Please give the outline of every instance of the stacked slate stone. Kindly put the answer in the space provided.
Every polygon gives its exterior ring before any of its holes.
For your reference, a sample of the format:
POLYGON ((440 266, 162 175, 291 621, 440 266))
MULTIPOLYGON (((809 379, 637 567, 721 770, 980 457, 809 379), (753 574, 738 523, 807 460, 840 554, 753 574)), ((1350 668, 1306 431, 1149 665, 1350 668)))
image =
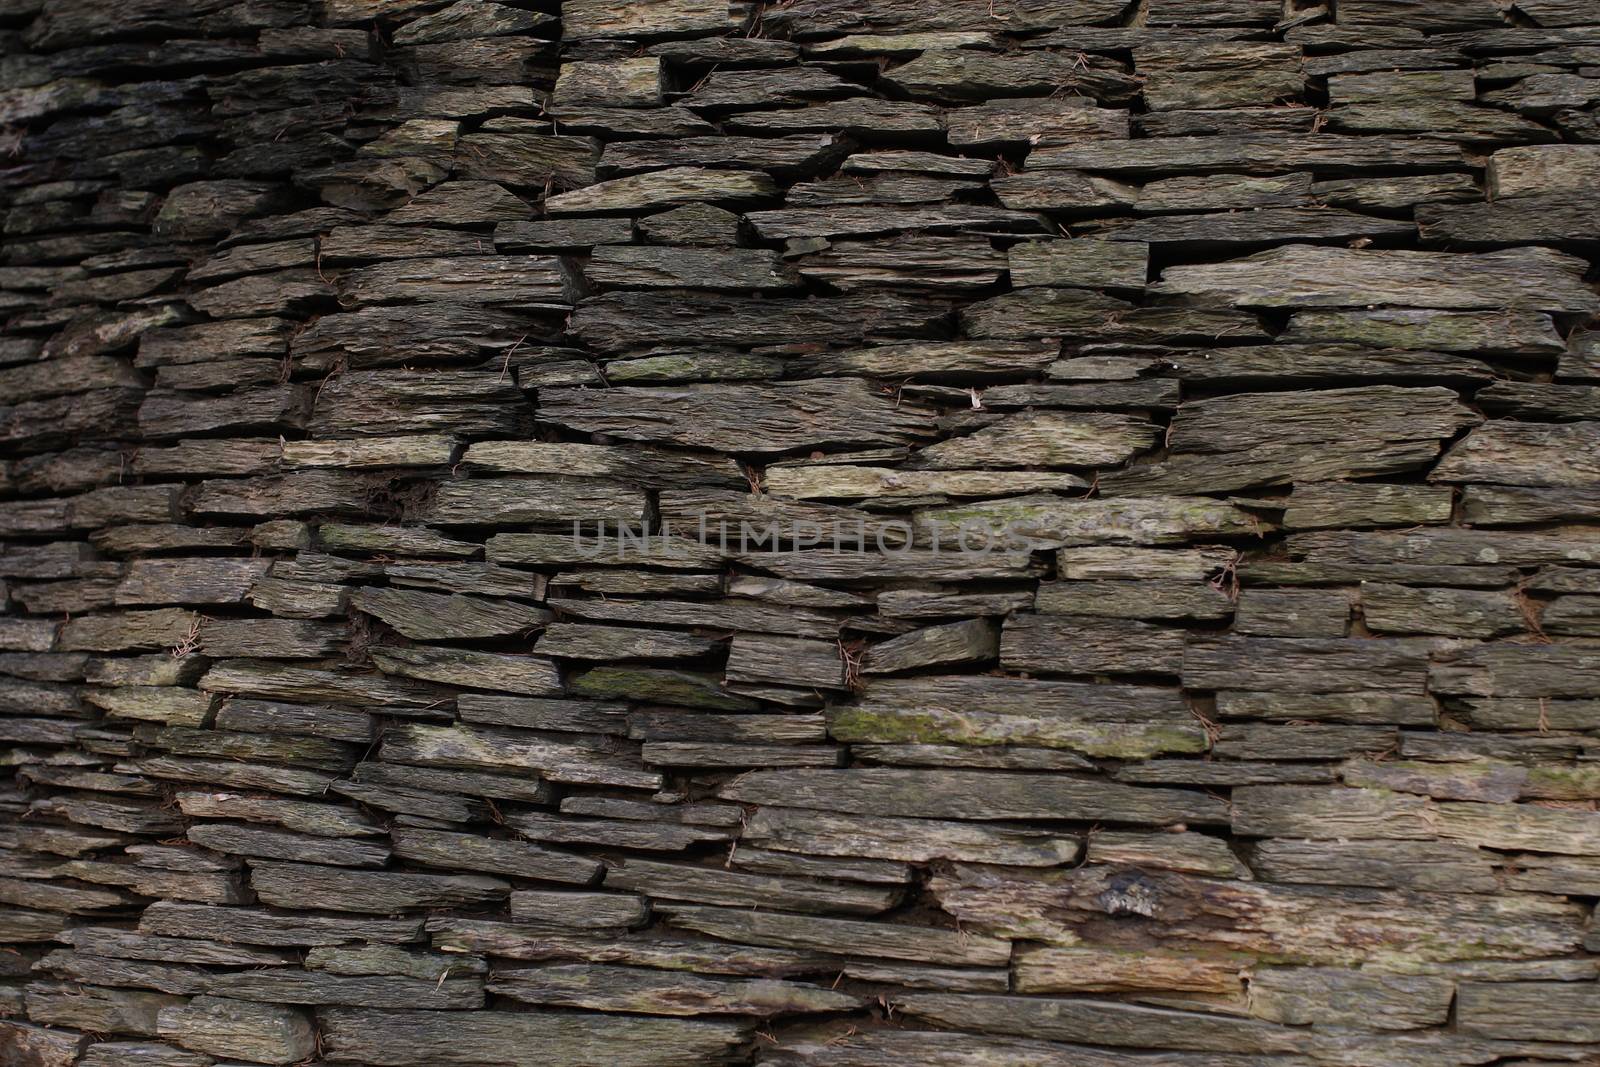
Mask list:
POLYGON ((1600 1057, 1600 487, 1600 8, 1591 0, 786 0, 515 0, 8 0, 0 5, 4 336, 0 341, 0 741, 11 780, 0 799, 0 1064, 93 1067, 277 1064, 672 1067, 732 1063, 803 1067, 1546 1067, 1600 1057))

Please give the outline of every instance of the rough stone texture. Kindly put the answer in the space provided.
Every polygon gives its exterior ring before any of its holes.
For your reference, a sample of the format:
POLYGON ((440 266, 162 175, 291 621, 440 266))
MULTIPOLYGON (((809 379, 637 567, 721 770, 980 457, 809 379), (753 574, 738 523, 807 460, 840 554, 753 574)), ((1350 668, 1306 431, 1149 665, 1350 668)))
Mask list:
POLYGON ((206 1067, 246 1063, 405 1067, 1545 1067, 1600 1061, 1600 139, 1600 10, 1592 0, 812 0, 759 4, 713 0, 8 0, 0 20, 0 949, 0 1067, 206 1067))

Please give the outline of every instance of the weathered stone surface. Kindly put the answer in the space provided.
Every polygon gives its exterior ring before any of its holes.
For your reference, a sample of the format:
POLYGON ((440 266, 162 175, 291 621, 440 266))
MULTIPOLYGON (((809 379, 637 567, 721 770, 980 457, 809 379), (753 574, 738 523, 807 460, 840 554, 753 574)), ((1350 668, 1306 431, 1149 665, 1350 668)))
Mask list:
POLYGON ((507 636, 526 633, 545 621, 549 615, 536 608, 511 602, 466 596, 387 588, 367 588, 354 591, 350 599, 351 607, 380 619, 405 636, 420 640, 507 636))
POLYGON ((1065 89, 1114 103, 1126 102, 1137 90, 1137 83, 1115 65, 1097 58, 1086 61, 1059 52, 1035 51, 1011 55, 991 55, 967 50, 933 49, 889 72, 888 83, 908 94, 944 101, 980 100, 987 97, 1039 95, 1065 89))
POLYGON ((1600 695, 1600 679, 1583 646, 1491 644, 1448 653, 1429 672, 1430 689, 1435 692, 1479 696, 1499 696, 1545 698, 1560 697, 1589 697, 1600 695))
POLYGON ((408 724, 396 727, 385 734, 381 754, 385 760, 438 767, 499 771, 537 769, 541 775, 556 781, 583 782, 641 788, 657 788, 661 783, 660 776, 637 768, 632 762, 574 741, 553 741, 535 732, 466 726, 451 727, 408 724))
POLYGON ((1151 291, 1240 306, 1289 307, 1330 307, 1387 304, 1453 309, 1504 307, 1528 310, 1589 312, 1600 308, 1600 298, 1580 282, 1581 260, 1545 249, 1523 249, 1474 255, 1394 251, 1320 249, 1297 244, 1224 264, 1169 268, 1151 291))
POLYGON ((1532 959, 1550 952, 1563 953, 1578 939, 1577 915, 1570 904, 1528 896, 1502 900, 1482 895, 1304 887, 1206 879, 1183 874, 1088 866, 1066 874, 960 870, 957 877, 934 885, 941 904, 965 923, 1004 935, 1072 945, 1086 932, 1091 942, 1148 935, 1152 943, 1180 950, 1237 949, 1287 962, 1344 966, 1377 958, 1463 960, 1491 957, 1532 959), (1204 897, 1209 921, 1198 926, 1186 924, 1181 914, 1204 897), (1109 923, 1099 935, 1091 927, 1104 921, 1109 923))
POLYGON ((563 818, 540 812, 530 812, 513 816, 511 826, 521 834, 536 841, 569 845, 601 845, 632 848, 652 852, 676 852, 704 842, 728 842, 734 835, 723 828, 629 819, 593 819, 563 818))
POLYGON ((19 1063, 36 1063, 43 1067, 70 1067, 79 1061, 78 1057, 90 1047, 87 1035, 71 1031, 62 1031, 11 1020, 0 1021, 0 1049, 19 1063))
POLYGON ((1028 950, 1016 959, 1017 992, 1030 993, 1124 992, 1151 989, 1183 992, 1234 993, 1242 983, 1238 963, 1225 960, 1084 948, 1043 947, 1028 950))
POLYGON ((1274 882, 1345 885, 1447 892, 1491 892, 1498 885, 1488 856, 1473 847, 1448 843, 1389 840, 1338 841, 1287 839, 1269 839, 1257 843, 1251 853, 1252 867, 1261 879, 1274 882))
POLYGON ((1130 130, 1126 111, 1085 106, 1075 99, 1018 97, 1013 99, 991 100, 970 106, 951 109, 945 113, 948 135, 952 145, 969 146, 1003 143, 1041 143, 1064 142, 1079 139, 1126 138, 1130 130))
POLYGON ((1460 989, 1459 1012, 1463 1028, 1473 1033, 1488 1037, 1543 1041, 1593 1042, 1596 1038, 1593 991, 1583 983, 1532 983, 1463 983, 1460 989))
POLYGON ((431 1064, 476 1064, 485 1058, 512 1067, 578 1067, 599 1057, 618 1067, 690 1067, 708 1057, 720 1057, 745 1038, 746 1030, 732 1023, 673 1019, 621 1018, 573 1013, 522 1013, 487 1011, 464 1015, 439 1013, 332 1009, 318 1014, 326 1051, 337 1057, 392 1067, 431 1064))
POLYGON ((1352 1026, 1363 1029, 1406 1030, 1442 1024, 1448 1012, 1455 985, 1447 979, 1438 977, 1353 973, 1331 968, 1269 968, 1253 973, 1249 989, 1249 1009, 1252 1016, 1291 1025, 1352 1026))
POLYGON ((1111 863, 1173 870, 1250 880, 1252 873, 1221 839, 1196 832, 1143 833, 1124 831, 1097 831, 1088 838, 1088 858, 1090 863, 1111 863))
POLYGON ((1574 192, 1591 186, 1600 170, 1600 153, 1591 145, 1530 145, 1501 149, 1491 156, 1487 172, 1487 185, 1490 196, 1496 200, 1532 195, 1574 192))
POLYGON ((119 1032, 142 1036, 156 1036, 159 1012, 184 1003, 181 997, 159 993, 86 985, 58 984, 35 980, 26 987, 24 1004, 28 1017, 45 1024, 98 1032, 119 1032))
POLYGON ((647 893, 650 897, 739 906, 778 906, 799 911, 838 912, 873 914, 887 910, 900 898, 899 890, 874 888, 835 883, 818 883, 797 878, 785 878, 635 858, 608 867, 605 884, 647 893))
POLYGON ((594 285, 609 288, 685 288, 743 290, 779 290, 797 287, 797 279, 781 265, 776 254, 761 249, 701 250, 618 245, 597 247, 585 268, 585 277, 594 285))
POLYGON ((1014 415, 967 436, 940 442, 918 451, 915 462, 924 468, 945 469, 975 467, 1067 466, 1090 467, 1117 464, 1155 443, 1157 429, 1152 423, 1133 416, 1036 412, 1014 415))
MULTIPOLYGON (((617 143, 606 146, 599 169, 607 177, 682 165, 731 165, 762 170, 775 176, 790 178, 819 171, 843 158, 854 142, 840 135, 799 133, 784 137, 745 137, 713 135, 708 127, 706 136, 681 136, 682 130, 667 138, 617 143)), ((666 237, 675 227, 674 217, 686 225, 696 215, 707 229, 703 237, 715 236, 719 239, 683 241, 694 245, 733 243, 737 235, 738 217, 725 209, 706 203, 693 203, 641 220, 640 231, 658 243, 673 243, 666 237)))
POLYGON ((663 908, 671 925, 716 936, 761 945, 816 948, 843 954, 948 964, 996 965, 1009 960, 1010 946, 1004 940, 978 935, 966 935, 953 931, 836 919, 795 916, 712 907, 671 905, 663 908))
POLYGON ((342 1005, 361 1007, 383 1007, 401 1003, 420 1009, 439 1010, 471 1010, 484 1006, 482 982, 473 977, 456 978, 445 975, 436 980, 389 976, 348 976, 280 968, 268 971, 247 972, 218 976, 211 981, 212 993, 271 1004, 342 1005))
POLYGON ((558 926, 589 929, 633 928, 644 925, 650 915, 643 897, 612 893, 533 890, 518 890, 511 893, 510 908, 513 919, 558 926))
POLYGON ((1044 547, 1108 544, 1129 545, 1175 544, 1192 539, 1258 534, 1263 531, 1261 520, 1235 506, 1206 498, 1177 496, 1132 497, 1108 499, 1069 498, 1040 494, 986 502, 928 509, 919 514, 920 525, 954 543, 963 527, 1007 536, 1003 544, 1015 540, 1044 547))
POLYGON ((896 999, 900 1011, 935 1024, 993 1032, 1068 1040, 1091 1040, 1099 1044, 1249 1053, 1292 1051, 1301 1045, 1292 1032, 1255 1021, 1185 1013, 1109 1001, 1039 997, 1034 998, 911 992, 896 999))
POLYGON ((375 651, 374 661, 385 674, 484 689, 536 695, 559 695, 563 690, 558 668, 549 660, 541 657, 475 652, 452 652, 440 649, 417 648, 375 651))
POLYGON ((761 172, 727 171, 685 166, 599 182, 580 189, 550 197, 545 203, 546 210, 553 214, 657 210, 700 201, 735 204, 763 199, 776 193, 771 178, 761 172))
POLYGON ((414 908, 467 906, 505 899, 511 887, 499 879, 475 875, 440 875, 358 871, 305 864, 257 862, 251 863, 251 885, 264 903, 284 907, 314 907, 323 910, 386 915, 414 908))
POLYGON ((311 862, 341 866, 376 867, 383 866, 389 858, 389 850, 381 845, 317 837, 227 824, 205 824, 191 827, 187 833, 189 840, 219 852, 247 856, 311 862))
POLYGON ((1007 251, 1011 283, 1018 288, 1037 285, 1094 288, 1143 288, 1148 267, 1148 246, 1135 241, 1051 241, 1047 242, 1023 242, 1007 251))
POLYGON ((742 452, 773 452, 797 447, 825 445, 866 445, 904 441, 929 433, 929 422, 919 411, 898 409, 892 399, 873 392, 864 381, 845 379, 819 379, 814 381, 756 386, 726 385, 711 387, 686 386, 664 391, 632 387, 607 390, 552 390, 546 394, 544 409, 550 421, 575 429, 634 440, 692 444, 708 432, 720 432, 730 449, 742 452))
POLYGON ((1600 477, 1591 458, 1595 454, 1589 444, 1600 431, 1600 422, 1577 422, 1556 424, 1496 422, 1479 427, 1450 448, 1429 478, 1441 482, 1487 482, 1492 484, 1578 487, 1593 485, 1600 477))
POLYGON ((572 623, 555 623, 546 627, 537 644, 538 651, 545 655, 582 660, 604 660, 643 658, 691 658, 705 654, 718 646, 716 642, 669 631, 656 631, 634 628, 595 626, 572 623))
POLYGON ((712 979, 637 968, 569 964, 543 968, 499 971, 490 987, 497 995, 531 1004, 674 1016, 730 1013, 761 1016, 849 1010, 857 1005, 857 998, 812 985, 774 980, 712 979))
POLYGON ((254 823, 273 823, 299 833, 342 839, 352 836, 364 836, 380 833, 380 827, 356 810, 335 804, 227 793, 180 792, 175 796, 181 811, 190 816, 236 819, 254 823))
POLYGON ((1102 619, 1090 616, 1022 615, 1008 620, 1003 629, 999 661, 1009 669, 1034 673, 1084 674, 1173 674, 1182 671, 1184 652, 1182 637, 1169 630, 1141 622, 1102 619))
POLYGON ((985 662, 994 659, 999 651, 998 634, 992 623, 982 620, 971 621, 924 628, 874 646, 865 657, 862 668, 865 673, 894 673, 941 664, 985 662))
POLYGON ((729 28, 728 12, 717 4, 699 0, 675 0, 643 8, 618 9, 614 6, 592 0, 579 0, 563 12, 565 32, 576 38, 607 37, 647 37, 716 32, 729 28))
POLYGON ((302 1012, 223 997, 198 997, 186 1004, 163 1009, 159 1021, 160 1034, 188 1048, 221 1056, 244 1056, 269 1064, 290 1064, 309 1055, 315 1050, 315 1029, 309 1017, 302 1012))
POLYGON ((1285 528, 1296 529, 1381 526, 1406 526, 1446 522, 1450 516, 1452 499, 1443 487, 1362 483, 1329 482, 1297 484, 1292 491, 1284 519, 1285 528))
POLYGON ((880 207, 844 204, 816 209, 791 209, 751 212, 745 217, 758 236, 767 239, 806 239, 862 236, 900 231, 956 232, 969 230, 1029 233, 1044 229, 1040 217, 1025 211, 1004 210, 982 205, 947 204, 903 207, 886 210, 880 207))
POLYGON ((167 1044, 155 1042, 149 1043, 113 1041, 92 1044, 77 1062, 85 1067, 119 1067, 124 1064, 138 1064, 150 1067, 208 1067, 208 1058, 199 1053, 188 1052, 167 1044))
POLYGON ((1544 1067, 1594 1058, 1600 880, 1600 352, 1593 192, 1600 179, 1600 19, 1591 0, 1083 0, 538 3, 456 0, 13 2, 3 5, 0 516, 0 1064, 181 1067, 242 1063, 849 1067, 1544 1067))
POLYGON ((1105 209, 1132 206, 1140 196, 1138 187, 1099 175, 1091 175, 1075 170, 1039 170, 995 179, 992 184, 996 196, 1005 208, 1022 211, 1058 211, 1080 213, 1098 212, 1105 209))
POLYGON ((1421 692, 1428 675, 1428 645, 1402 639, 1391 640, 1259 638, 1237 637, 1191 639, 1186 645, 1182 673, 1186 685, 1196 688, 1257 688, 1297 693, 1342 692, 1387 688, 1395 692, 1421 692))
POLYGON ((1562 345, 1549 316, 1538 312, 1482 312, 1395 308, 1352 310, 1305 310, 1293 312, 1287 340, 1366 344, 1407 349, 1495 353, 1506 352, 1534 354, 1547 351, 1561 351, 1562 345))
POLYGON ((1138 143, 1109 141, 1074 142, 1033 152, 1029 162, 1033 168, 1155 174, 1202 173, 1248 170, 1303 170, 1312 168, 1335 173, 1355 169, 1390 166, 1447 167, 1459 164, 1459 150, 1450 145, 1376 137, 1356 138, 1317 134, 1271 138, 1235 135, 1215 137, 1168 136, 1143 138, 1138 143))
POLYGON ((385 920, 317 915, 280 915, 261 910, 241 908, 223 908, 157 902, 146 909, 139 922, 139 932, 184 939, 198 937, 257 945, 282 946, 335 945, 356 941, 388 942, 410 942, 418 939, 422 931, 421 920, 385 920))
POLYGON ((552 103, 558 106, 589 105, 636 107, 651 107, 662 103, 662 63, 658 57, 639 57, 628 61, 608 63, 570 62, 563 65, 556 83, 552 103))
POLYGON ((885 467, 861 467, 830 464, 767 467, 763 487, 772 495, 802 499, 861 499, 905 497, 914 499, 936 497, 983 497, 995 495, 1084 488, 1082 477, 1070 474, 1023 471, 919 471, 885 467))
POLYGON ((1180 791, 1111 786, 1062 776, 1015 774, 996 775, 973 771, 913 771, 885 768, 755 771, 739 777, 719 791, 719 795, 748 803, 768 803, 854 813, 995 820, 1036 817, 1071 817, 1092 820, 1162 823, 1188 820, 1200 823, 1226 823, 1226 815, 1219 803, 1180 791), (922 788, 934 792, 918 801, 912 796, 922 788), (1031 815, 1048 809, 1053 816, 1031 815))
POLYGON ((1051 866, 1071 860, 1079 854, 1079 840, 1069 835, 991 828, 967 823, 916 818, 852 815, 763 805, 745 826, 748 839, 766 849, 829 856, 854 857, 924 862, 936 859, 1002 862, 1019 866, 1051 866))
POLYGON ((1206 249, 1321 239, 1370 239, 1396 235, 1411 236, 1413 223, 1378 220, 1366 215, 1331 208, 1265 207, 1231 211, 1227 213, 1148 217, 1112 226, 1107 234, 1114 243, 1132 242, 1206 249))

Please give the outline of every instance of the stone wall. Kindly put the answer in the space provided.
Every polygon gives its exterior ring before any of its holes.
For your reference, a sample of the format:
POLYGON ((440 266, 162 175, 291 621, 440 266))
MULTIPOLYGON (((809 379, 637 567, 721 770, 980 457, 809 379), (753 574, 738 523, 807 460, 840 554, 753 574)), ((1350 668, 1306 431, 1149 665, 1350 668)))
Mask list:
POLYGON ((1594 264, 1600 240, 1600 8, 1585 0, 1223 0, 654 0, 322 0, 5 0, 0 5, 0 303, 0 748, 9 777, 0 806, 0 1065, 154 1067, 311 1063, 405 1067, 1447 1067, 1600 1063, 1600 338, 1594 264))

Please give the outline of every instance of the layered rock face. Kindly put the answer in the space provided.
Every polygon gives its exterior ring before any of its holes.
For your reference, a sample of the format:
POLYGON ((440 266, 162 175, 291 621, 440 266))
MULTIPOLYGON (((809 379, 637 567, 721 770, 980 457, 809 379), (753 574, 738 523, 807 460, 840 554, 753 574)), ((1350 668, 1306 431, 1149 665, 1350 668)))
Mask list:
POLYGON ((144 1067, 320 1063, 377 1067, 1448 1067, 1600 1063, 1600 288, 1600 10, 1592 0, 785 0, 515 0, 7 0, 1 4, 0 497, 0 1065, 144 1067))

